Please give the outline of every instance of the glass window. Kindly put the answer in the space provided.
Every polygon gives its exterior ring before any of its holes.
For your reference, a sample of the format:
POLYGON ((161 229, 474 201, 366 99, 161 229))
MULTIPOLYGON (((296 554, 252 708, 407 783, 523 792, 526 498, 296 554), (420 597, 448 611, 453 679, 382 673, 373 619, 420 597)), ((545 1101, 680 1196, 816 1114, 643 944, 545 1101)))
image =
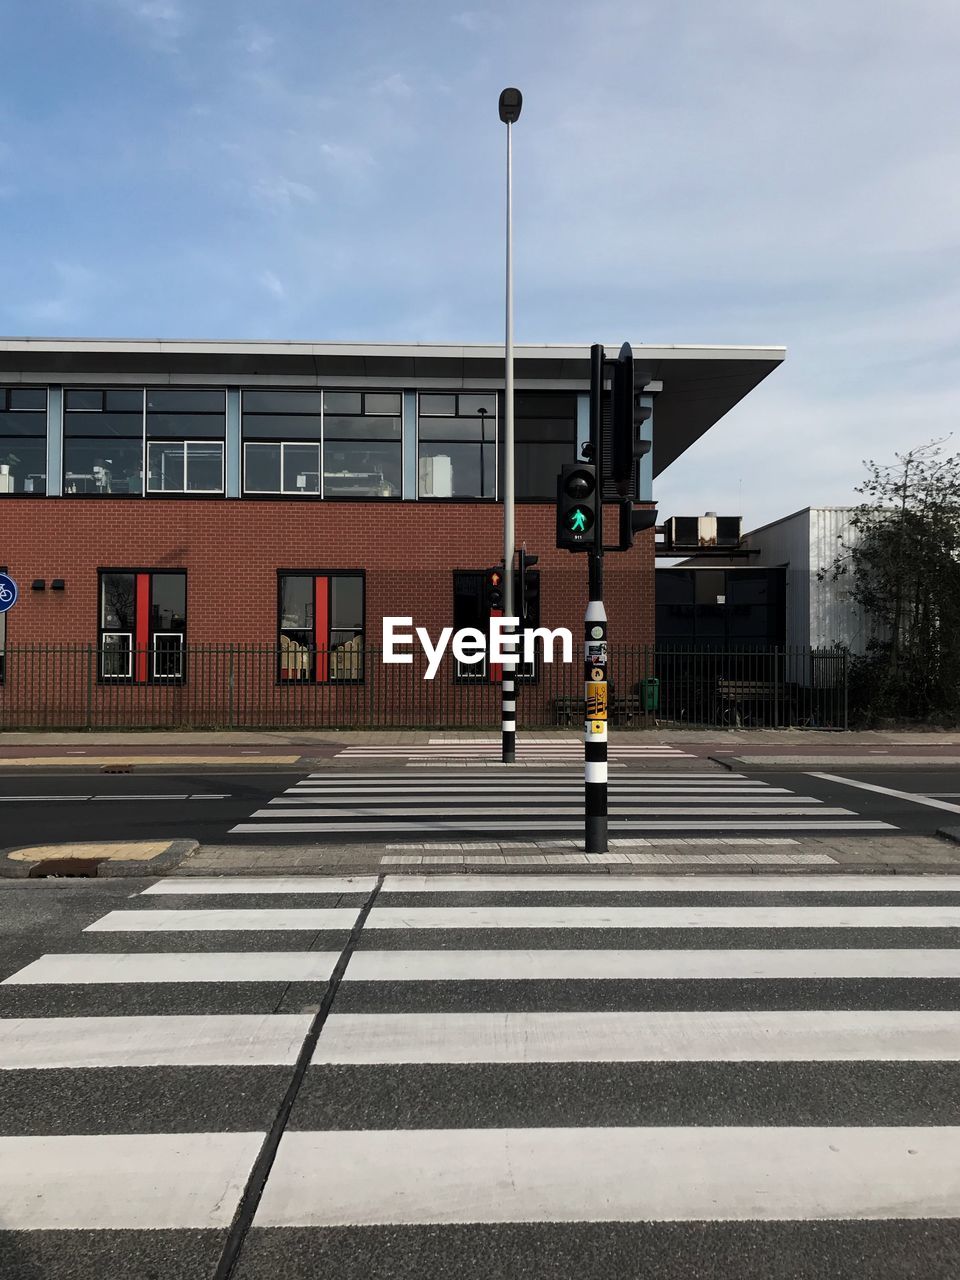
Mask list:
POLYGON ((146 425, 149 492, 223 493, 223 457, 225 429, 225 394, 223 390, 169 389, 152 388, 146 391, 146 425))
POLYGON ((195 441, 149 442, 148 447, 148 492, 221 492, 223 485, 223 444, 219 442, 195 441))
POLYGON ((557 477, 563 465, 577 460, 577 396, 570 393, 538 392, 520 392, 515 395, 515 480, 517 498, 555 500, 557 477))
POLYGON ((277 443, 247 443, 244 450, 244 492, 277 493, 281 491, 281 445, 277 443))
POLYGON ((319 444, 285 443, 281 446, 282 452, 282 469, 283 491, 290 493, 320 493, 320 451, 319 444))
POLYGON ((323 397, 320 391, 260 391, 251 390, 243 392, 242 399, 244 414, 289 415, 308 415, 320 418, 323 397))
POLYGON ((104 680, 126 680, 136 684, 156 680, 183 680, 185 676, 186 604, 186 574, 174 571, 100 571, 100 624, 99 629, 100 677, 104 680))
POLYGON ((185 487, 185 468, 184 445, 178 441, 168 443, 149 443, 148 448, 148 492, 174 492, 183 491, 185 487))
POLYGON ((63 459, 63 494, 68 495, 106 496, 140 494, 143 490, 143 410, 144 394, 142 389, 83 389, 66 389, 65 397, 63 459))
POLYGON ((185 446, 186 452, 186 474, 188 491, 218 493, 223 491, 223 444, 219 442, 187 441, 185 446))
POLYGON ((0 387, 0 494, 44 494, 46 490, 46 388, 0 387))
POLYGON ((418 458, 419 496, 423 498, 494 498, 496 491, 496 466, 497 400, 494 394, 435 395, 425 394, 419 397, 418 428, 418 458))
POLYGON ((363 575, 348 573, 297 573, 279 575, 278 676, 282 682, 360 681, 363 677, 363 575))
POLYGON ((324 396, 324 496, 329 497, 354 498, 372 497, 402 497, 402 424, 399 393, 326 392, 324 396))

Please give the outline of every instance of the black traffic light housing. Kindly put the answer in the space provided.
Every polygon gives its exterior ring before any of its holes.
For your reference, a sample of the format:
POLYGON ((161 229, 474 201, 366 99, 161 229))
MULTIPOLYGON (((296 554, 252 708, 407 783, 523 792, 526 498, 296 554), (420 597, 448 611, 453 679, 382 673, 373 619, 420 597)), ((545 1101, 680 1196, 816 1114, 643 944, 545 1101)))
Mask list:
POLYGON ((484 578, 483 600, 485 612, 489 615, 493 613, 502 614, 504 601, 504 567, 502 563, 485 571, 484 578))
POLYGON ((619 508, 619 545, 617 549, 622 551, 630 549, 633 545, 634 539, 634 534, 655 526, 658 518, 658 509, 649 507, 635 507, 631 501, 621 501, 619 508))
POLYGON ((610 477, 621 499, 629 499, 634 496, 635 461, 650 451, 651 443, 641 437, 641 427, 651 416, 652 410, 640 402, 641 396, 636 392, 632 350, 629 343, 624 343, 613 367, 613 412, 612 457, 610 463, 610 477))
POLYGON ((594 548, 597 513, 597 467, 591 463, 563 464, 558 481, 557 514, 557 547, 573 551, 588 551, 594 548))
POLYGON ((523 625, 536 625, 539 621, 540 572, 533 567, 538 563, 540 557, 527 553, 523 547, 519 552, 519 608, 518 615, 523 625))

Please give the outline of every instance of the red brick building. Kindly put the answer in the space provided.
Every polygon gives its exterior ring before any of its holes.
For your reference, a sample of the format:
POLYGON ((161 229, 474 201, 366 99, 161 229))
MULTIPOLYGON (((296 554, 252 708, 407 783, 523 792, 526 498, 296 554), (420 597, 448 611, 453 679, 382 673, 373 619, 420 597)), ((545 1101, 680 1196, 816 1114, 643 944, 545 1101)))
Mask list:
MULTIPOLYGON (((0 344, 0 565, 19 585, 19 601, 0 619, 0 723, 378 723, 388 701, 403 723, 457 722, 469 685, 474 721, 496 705, 485 666, 465 670, 449 659, 429 692, 413 686, 410 668, 379 668, 382 617, 408 616, 435 635, 444 626, 484 625, 481 575, 502 556, 503 355, 498 347, 315 344, 2 340, 0 344)), ((540 623, 580 631, 586 587, 583 559, 555 549, 555 485, 560 465, 577 458, 588 429, 589 348, 524 346, 516 348, 516 541, 540 557, 540 623)), ((635 347, 638 381, 652 399, 651 452, 638 466, 638 499, 653 500, 653 480, 780 362, 783 349, 659 348, 635 347)), ((643 647, 654 643, 653 530, 628 553, 608 557, 605 593, 612 643, 643 647)), ((536 670, 531 681, 560 680, 560 673, 536 670)))

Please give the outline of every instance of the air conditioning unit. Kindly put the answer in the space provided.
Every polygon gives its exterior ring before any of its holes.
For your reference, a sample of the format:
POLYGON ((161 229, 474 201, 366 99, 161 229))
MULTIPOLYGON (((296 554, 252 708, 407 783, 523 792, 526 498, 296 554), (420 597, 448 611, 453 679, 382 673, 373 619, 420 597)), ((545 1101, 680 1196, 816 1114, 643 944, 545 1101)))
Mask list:
POLYGON ((665 521, 666 542, 668 547, 683 552, 691 552, 708 547, 737 547, 741 540, 742 520, 740 516, 721 517, 712 512, 698 517, 672 517, 665 521))

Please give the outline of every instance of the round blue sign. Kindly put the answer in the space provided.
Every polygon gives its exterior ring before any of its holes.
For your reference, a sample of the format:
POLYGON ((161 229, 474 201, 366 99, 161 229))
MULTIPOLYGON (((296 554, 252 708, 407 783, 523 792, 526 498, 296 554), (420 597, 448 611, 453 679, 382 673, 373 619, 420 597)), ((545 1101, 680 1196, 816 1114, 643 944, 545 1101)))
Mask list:
POLYGON ((0 613, 4 613, 10 609, 16 603, 18 596, 18 589, 14 580, 5 573, 0 573, 0 613))

